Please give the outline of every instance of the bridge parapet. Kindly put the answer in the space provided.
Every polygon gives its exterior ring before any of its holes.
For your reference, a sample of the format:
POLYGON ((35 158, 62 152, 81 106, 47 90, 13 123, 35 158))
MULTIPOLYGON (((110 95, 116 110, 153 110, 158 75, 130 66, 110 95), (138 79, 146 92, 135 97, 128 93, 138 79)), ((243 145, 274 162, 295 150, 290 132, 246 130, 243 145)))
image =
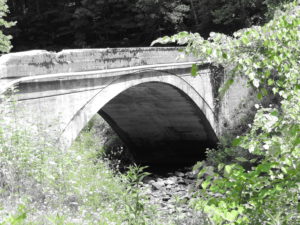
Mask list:
POLYGON ((180 53, 178 52, 178 48, 172 47, 145 47, 143 48, 128 48, 86 49, 64 50, 58 53, 45 51, 46 50, 37 50, 7 54, 0 57, 0 79, 15 78, 49 74, 64 73, 101 70, 132 67, 148 65, 163 64, 174 63, 175 60, 177 63, 195 61, 195 58, 191 57, 180 57, 180 53))

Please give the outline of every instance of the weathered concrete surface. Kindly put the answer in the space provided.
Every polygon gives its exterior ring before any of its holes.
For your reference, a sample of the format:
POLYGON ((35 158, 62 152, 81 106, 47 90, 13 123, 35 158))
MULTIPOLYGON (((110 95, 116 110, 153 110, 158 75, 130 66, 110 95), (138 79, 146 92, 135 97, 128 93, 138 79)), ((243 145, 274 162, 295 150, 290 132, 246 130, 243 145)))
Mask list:
MULTIPOLYGON (((103 70, 121 68, 140 66, 149 65, 174 63, 174 48, 108 48, 106 49, 86 49, 64 50, 58 53, 50 52, 43 50, 35 50, 31 51, 14 53, 3 55, 0 59, 0 70, 1 78, 12 78, 28 76, 33 76, 47 74, 94 71, 95 70, 103 70)), ((193 60, 190 58, 186 58, 184 59, 180 57, 176 62, 187 62, 193 60)), ((180 55, 176 54, 176 58, 180 55)))
POLYGON ((222 101, 217 101, 216 90, 222 81, 216 82, 215 72, 208 64, 200 67, 200 76, 190 77, 190 67, 196 60, 192 58, 182 58, 176 48, 135 48, 133 49, 105 49, 73 50, 63 51, 59 53, 51 53, 44 51, 34 51, 4 55, 0 59, 0 94, 10 86, 18 84, 19 91, 17 95, 19 103, 24 109, 23 116, 24 120, 42 124, 56 132, 58 139, 68 147, 89 120, 98 112, 104 116, 140 161, 158 163, 164 161, 175 162, 179 160, 187 162, 203 155, 205 148, 213 146, 217 140, 227 129, 224 125, 235 118, 234 109, 239 107, 240 101, 247 96, 247 89, 243 87, 243 81, 239 82, 234 88, 230 90, 222 101))

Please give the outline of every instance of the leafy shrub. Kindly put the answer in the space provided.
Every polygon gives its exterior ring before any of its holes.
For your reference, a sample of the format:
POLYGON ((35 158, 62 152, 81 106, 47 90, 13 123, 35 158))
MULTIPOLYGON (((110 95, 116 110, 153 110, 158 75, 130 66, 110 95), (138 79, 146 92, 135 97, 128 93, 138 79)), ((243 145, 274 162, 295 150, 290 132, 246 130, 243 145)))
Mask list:
MULTIPOLYGON (((251 85, 258 90, 257 98, 262 99, 269 94, 269 89, 279 100, 279 105, 271 105, 267 108, 257 104, 257 111, 250 131, 241 137, 236 138, 232 143, 233 147, 240 147, 257 156, 262 158, 257 164, 250 168, 246 168, 239 164, 228 164, 220 163, 213 176, 208 176, 202 184, 201 197, 195 201, 195 207, 209 214, 212 224, 300 224, 300 207, 299 203, 300 187, 300 85, 299 75, 300 67, 300 51, 299 47, 300 39, 300 2, 296 1, 284 6, 284 10, 277 12, 275 18, 263 26, 253 27, 236 32, 233 37, 217 33, 211 33, 210 38, 206 41, 198 34, 192 34, 185 31, 171 37, 164 37, 154 41, 159 43, 176 42, 187 45, 184 53, 194 55, 209 62, 229 68, 228 79, 221 90, 221 94, 225 92, 239 75, 247 77, 251 85)), ((197 67, 193 65, 192 74, 197 75, 197 67)))
MULTIPOLYGON (((8 22, 2 17, 8 16, 7 15, 7 14, 9 11, 7 4, 7 0, 0 0, 0 27, 8 28, 14 25, 16 23, 8 22)), ((1 29, 0 32, 0 52, 5 52, 5 53, 9 52, 12 46, 10 41, 12 37, 9 35, 5 35, 1 29)))

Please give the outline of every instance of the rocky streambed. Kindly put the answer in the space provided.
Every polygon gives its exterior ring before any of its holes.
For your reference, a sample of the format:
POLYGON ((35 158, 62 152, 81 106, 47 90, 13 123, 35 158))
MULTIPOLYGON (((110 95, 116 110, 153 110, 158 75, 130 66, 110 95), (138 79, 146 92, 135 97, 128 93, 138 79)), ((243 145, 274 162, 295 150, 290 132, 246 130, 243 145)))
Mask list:
POLYGON ((160 211, 161 216, 167 219, 172 219, 176 224, 185 225, 192 225, 207 224, 205 216, 199 212, 197 212, 189 206, 189 201, 191 198, 197 187, 196 177, 197 177, 196 172, 193 172, 191 168, 182 168, 184 169, 177 170, 173 172, 169 172, 161 174, 154 173, 144 178, 142 186, 142 193, 149 198, 150 202, 158 207, 157 209, 160 211))

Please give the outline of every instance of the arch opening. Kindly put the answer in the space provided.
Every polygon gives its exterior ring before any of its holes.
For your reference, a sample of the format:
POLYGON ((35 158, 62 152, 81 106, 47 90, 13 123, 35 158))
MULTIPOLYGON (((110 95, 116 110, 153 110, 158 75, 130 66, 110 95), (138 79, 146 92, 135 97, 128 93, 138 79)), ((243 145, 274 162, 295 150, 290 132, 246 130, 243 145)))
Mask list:
POLYGON ((119 94, 102 107, 98 113, 105 119, 127 147, 132 155, 136 163, 147 165, 189 165, 204 158, 206 148, 216 147, 217 137, 212 127, 203 112, 189 96, 177 87, 166 83, 158 82, 147 82, 131 87, 119 94))

